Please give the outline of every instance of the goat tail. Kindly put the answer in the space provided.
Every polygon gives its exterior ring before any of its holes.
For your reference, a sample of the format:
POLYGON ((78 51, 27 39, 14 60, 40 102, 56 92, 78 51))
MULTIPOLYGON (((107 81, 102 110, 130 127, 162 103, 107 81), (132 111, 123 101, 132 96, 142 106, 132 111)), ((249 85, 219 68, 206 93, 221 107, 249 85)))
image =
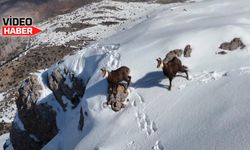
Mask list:
POLYGON ((188 67, 184 65, 182 65, 183 69, 188 70, 188 67))

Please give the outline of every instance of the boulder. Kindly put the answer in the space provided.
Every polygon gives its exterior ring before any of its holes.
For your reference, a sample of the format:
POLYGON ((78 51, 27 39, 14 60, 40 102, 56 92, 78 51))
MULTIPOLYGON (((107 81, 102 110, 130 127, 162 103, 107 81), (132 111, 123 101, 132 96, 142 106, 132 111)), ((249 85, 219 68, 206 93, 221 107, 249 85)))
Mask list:
POLYGON ((111 93, 108 98, 107 105, 111 105, 111 109, 116 112, 121 110, 121 109, 125 107, 124 101, 125 102, 128 95, 128 92, 125 90, 126 86, 126 84, 125 86, 122 82, 121 84, 119 84, 117 88, 117 93, 115 98, 114 93, 111 93), (124 92, 125 91, 127 92, 124 92))
POLYGON ((79 78, 75 76, 75 74, 67 69, 66 68, 62 70, 62 69, 57 68, 50 74, 52 75, 48 75, 48 85, 51 90, 52 90, 55 97, 57 101, 61 106, 64 111, 66 111, 67 102, 65 103, 64 101, 65 99, 72 103, 74 108, 79 104, 80 100, 80 99, 83 95, 85 90, 85 85, 82 79, 79 78))
MULTIPOLYGON (((41 150, 42 148, 42 146, 38 140, 37 142, 35 138, 34 140, 27 131, 24 131, 19 128, 16 123, 13 123, 12 126, 10 133, 10 140, 12 145, 15 150, 41 150)), ((8 144, 6 142, 4 146, 6 150, 10 145, 8 144)))
MULTIPOLYGON (((17 112, 18 112, 16 117, 20 119, 14 120, 10 131, 10 140, 14 149, 17 150, 28 150, 26 149, 39 150, 45 145, 58 133, 58 129, 56 123, 56 113, 51 106, 45 103, 37 104, 37 101, 41 95, 40 91, 42 88, 38 81, 36 76, 32 76, 23 81, 19 89, 19 94, 17 100, 16 98, 17 112), (20 121, 23 127, 19 127, 20 121)), ((6 146, 8 144, 5 144, 5 148, 6 146)))
POLYGON ((1 122, 0 125, 0 135, 2 135, 9 132, 9 131, 11 127, 11 123, 1 122))
POLYGON ((244 43, 242 42, 240 38, 235 38, 233 39, 229 42, 223 42, 219 47, 220 49, 232 51, 238 49, 238 48, 242 49, 246 47, 244 43))
POLYGON ((39 97, 40 97, 40 91, 42 90, 42 86, 39 83, 36 76, 32 76, 24 80, 21 84, 20 88, 18 90, 18 95, 19 93, 17 100, 16 98, 16 103, 18 111, 20 111, 24 109, 30 109, 32 105, 34 105, 39 97))

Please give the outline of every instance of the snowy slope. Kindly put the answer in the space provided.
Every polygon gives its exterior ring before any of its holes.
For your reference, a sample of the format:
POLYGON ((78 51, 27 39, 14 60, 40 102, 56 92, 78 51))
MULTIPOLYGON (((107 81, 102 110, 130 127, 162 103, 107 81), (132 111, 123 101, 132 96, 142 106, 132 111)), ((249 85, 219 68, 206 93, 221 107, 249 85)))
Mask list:
MULTIPOLYGON (((43 148, 47 150, 69 150, 73 149, 80 150, 151 150, 209 150, 213 149, 226 150, 241 150, 250 149, 250 109, 249 93, 250 77, 250 54, 249 50, 250 40, 250 4, 248 0, 207 0, 202 2, 179 4, 174 6, 170 5, 160 6, 153 12, 149 13, 147 19, 130 29, 98 42, 72 56, 67 56, 62 64, 52 66, 49 71, 55 67, 68 66, 86 81, 89 80, 85 93, 79 106, 74 110, 67 112, 60 111, 59 105, 52 101, 51 104, 57 108, 59 114, 57 120, 60 130, 58 135, 43 148), (100 75, 100 68, 105 67, 113 69, 123 65, 130 67, 133 83, 129 90, 129 101, 125 109, 117 113, 108 108, 102 108, 103 104, 106 100, 106 93, 107 83, 100 75), (155 58, 164 57, 168 51, 177 48, 184 48, 186 44, 191 44, 193 51, 191 58, 181 58, 183 64, 189 67, 190 81, 180 77, 174 79, 172 92, 167 90, 168 81, 163 75, 161 70, 156 68, 155 58), (237 50, 224 55, 217 55, 219 45, 225 41, 229 41, 235 37, 240 37, 246 45, 245 50, 237 50), (82 133, 77 129, 79 112, 81 106, 88 113, 82 133)), ((47 88, 44 93, 44 98, 50 94, 47 88)), ((50 101, 49 98, 40 101, 50 101)))

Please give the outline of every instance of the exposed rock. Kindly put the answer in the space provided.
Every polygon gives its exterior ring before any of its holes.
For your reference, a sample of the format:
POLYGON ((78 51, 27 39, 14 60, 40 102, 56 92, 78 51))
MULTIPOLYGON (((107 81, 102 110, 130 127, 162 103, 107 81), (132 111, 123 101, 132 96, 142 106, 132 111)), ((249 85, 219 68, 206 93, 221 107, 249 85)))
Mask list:
POLYGON ((11 123, 9 123, 1 122, 0 125, 0 135, 2 135, 9 132, 9 131, 11 127, 11 123))
POLYGON ((219 47, 221 49, 232 51, 238 49, 238 48, 242 49, 246 47, 244 43, 242 42, 240 38, 233 38, 235 39, 231 40, 231 42, 226 42, 222 43, 219 47))
POLYGON ((183 55, 183 50, 181 49, 173 49, 175 50, 170 50, 172 51, 168 52, 163 61, 164 63, 168 63, 166 62, 170 61, 175 57, 181 57, 182 53, 183 55))
POLYGON ((80 112, 80 116, 79 120, 78 129, 82 131, 84 124, 84 117, 82 108, 81 106, 80 112))
POLYGON ((34 135, 40 142, 40 144, 44 145, 47 143, 57 134, 58 130, 56 123, 56 113, 52 108, 52 107, 46 104, 41 104, 39 105, 33 105, 31 108, 24 111, 24 110, 18 113, 20 119, 23 123, 24 127, 28 132, 29 133, 34 135))
POLYGON ((31 76, 22 83, 18 91, 19 95, 16 101, 17 108, 19 121, 22 122, 24 129, 20 128, 14 120, 10 132, 10 138, 13 148, 19 150, 28 150, 26 149, 39 150, 45 145, 58 133, 58 129, 56 123, 56 113, 49 104, 44 103, 37 105, 37 101, 41 94, 40 91, 42 88, 38 81, 36 76, 31 76))
MULTIPOLYGON (((12 127, 10 133, 10 140, 12 145, 15 150, 40 150, 42 147, 43 146, 39 143, 41 142, 35 141, 35 139, 33 139, 27 131, 23 131, 20 129, 19 128, 14 122, 12 125, 12 127)), ((6 149, 7 147, 7 142, 5 145, 6 149)))
POLYGON ((191 45, 186 45, 186 47, 184 49, 184 57, 191 57, 192 50, 191 45))
POLYGON ((104 22, 100 23, 102 25, 107 26, 119 24, 119 22, 115 21, 102 21, 104 22))
POLYGON ((85 85, 82 79, 75 77, 74 73, 69 71, 66 68, 62 70, 60 69, 55 69, 52 73, 52 74, 48 76, 48 83, 49 87, 53 92, 53 93, 56 98, 56 99, 61 106, 64 111, 66 111, 66 107, 68 105, 64 103, 65 98, 66 99, 70 101, 74 106, 75 107, 79 104, 80 100, 80 99, 83 95, 85 90, 85 85))
POLYGON ((88 28, 95 26, 94 24, 84 23, 79 23, 81 22, 77 23, 72 23, 68 22, 68 26, 70 27, 59 27, 55 29, 55 32, 75 32, 83 29, 88 28))
POLYGON ((107 105, 111 105, 111 109, 116 112, 121 110, 121 109, 125 107, 124 102, 125 102, 128 95, 128 94, 127 90, 126 92, 124 92, 126 87, 126 85, 125 85, 121 83, 122 84, 119 84, 117 88, 117 93, 115 98, 114 94, 113 92, 110 96, 109 94, 107 105))
POLYGON ((16 103, 18 111, 21 111, 23 109, 30 109, 33 104, 34 106, 37 100, 40 96, 40 92, 42 89, 41 85, 38 82, 36 76, 32 76, 23 81, 19 89, 18 88, 19 95, 17 99, 16 98, 16 103))

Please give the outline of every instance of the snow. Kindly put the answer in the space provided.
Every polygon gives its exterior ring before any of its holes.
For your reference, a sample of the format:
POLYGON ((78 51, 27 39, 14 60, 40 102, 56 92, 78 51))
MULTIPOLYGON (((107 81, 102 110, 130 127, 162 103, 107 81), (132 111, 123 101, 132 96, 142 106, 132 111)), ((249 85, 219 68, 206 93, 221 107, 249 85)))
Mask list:
POLYGON ((115 150, 119 149, 130 150, 148 149, 161 150, 165 149, 170 150, 196 150, 225 149, 229 150, 240 149, 249 149, 250 132, 249 89, 250 82, 249 69, 250 63, 249 59, 250 55, 248 47, 250 43, 249 37, 250 27, 249 2, 245 0, 234 1, 230 0, 208 0, 195 3, 187 3, 176 5, 168 5, 160 6, 153 12, 149 13, 147 19, 128 30, 116 34, 98 42, 72 56, 65 57, 64 65, 69 67, 88 82, 85 94, 82 99, 81 105, 75 110, 63 116, 65 120, 63 130, 49 143, 43 149, 82 149, 115 150), (106 101, 106 93, 107 83, 102 77, 100 73, 101 68, 115 69, 123 65, 130 66, 133 84, 129 89, 129 102, 125 109, 117 113, 108 108, 103 108, 102 104, 106 101), (156 68, 155 58, 164 57, 168 51, 177 48, 183 48, 189 43, 193 50, 190 58, 181 58, 183 64, 189 67, 190 80, 178 77, 173 80, 173 88, 171 92, 167 90, 168 81, 160 69, 156 68), (235 37, 240 37, 247 46, 244 50, 237 50, 224 55, 216 55, 219 45, 225 41, 229 41, 235 37), (86 118, 84 127, 82 132, 77 130, 80 107, 82 107, 89 114, 86 118), (120 48, 112 49, 117 44, 120 48), (66 119, 72 116, 71 121, 66 119))
POLYGON ((129 29, 119 32, 108 38, 99 41, 79 51, 74 55, 66 56, 62 64, 56 64, 39 75, 42 77, 56 68, 65 66, 71 69, 81 78, 88 82, 85 93, 76 109, 63 112, 47 88, 43 81, 45 91, 40 102, 48 102, 57 112, 57 124, 60 131, 43 149, 65 150, 72 149, 79 150, 83 149, 90 150, 168 150, 209 150, 213 149, 240 150, 250 149, 250 121, 249 117, 250 113, 249 89, 250 81, 250 54, 249 50, 250 42, 250 4, 248 0, 207 0, 194 3, 154 6, 154 11, 151 10, 144 14, 145 18, 129 29), (103 104, 106 100, 107 82, 101 75, 100 69, 104 67, 110 70, 118 68, 124 64, 130 68, 133 83, 129 89, 128 104, 121 112, 114 112, 108 108, 103 108, 103 104), (190 59, 181 57, 182 63, 189 68, 190 81, 177 76, 173 81, 173 87, 171 91, 167 90, 169 83, 167 78, 163 75, 162 70, 156 68, 156 57, 164 58, 168 51, 178 48, 183 48, 189 43, 193 49, 190 59), (246 49, 229 52, 225 55, 217 55, 219 45, 225 41, 229 41, 235 37, 240 37, 246 45, 246 49), (77 130, 81 107, 89 114, 85 118, 83 131, 77 130))
POLYGON ((107 0, 99 2, 93 3, 80 8, 70 13, 61 15, 44 22, 37 25, 43 32, 32 39, 32 43, 40 44, 44 44, 61 45, 66 43, 72 40, 82 39, 86 37, 93 39, 101 39, 105 37, 108 37, 117 32, 129 28, 138 23, 142 20, 145 20, 146 16, 144 14, 156 8, 160 4, 135 3, 126 3, 107 0), (86 28, 78 31, 72 32, 56 32, 55 29, 62 27, 69 27, 69 23, 73 24, 74 23, 82 23, 94 25, 93 27, 86 28), (118 24, 107 26, 101 24, 106 21, 111 21, 118 22, 118 24))
POLYGON ((0 136, 0 150, 3 150, 3 146, 7 139, 8 139, 9 135, 9 133, 7 133, 0 136))

